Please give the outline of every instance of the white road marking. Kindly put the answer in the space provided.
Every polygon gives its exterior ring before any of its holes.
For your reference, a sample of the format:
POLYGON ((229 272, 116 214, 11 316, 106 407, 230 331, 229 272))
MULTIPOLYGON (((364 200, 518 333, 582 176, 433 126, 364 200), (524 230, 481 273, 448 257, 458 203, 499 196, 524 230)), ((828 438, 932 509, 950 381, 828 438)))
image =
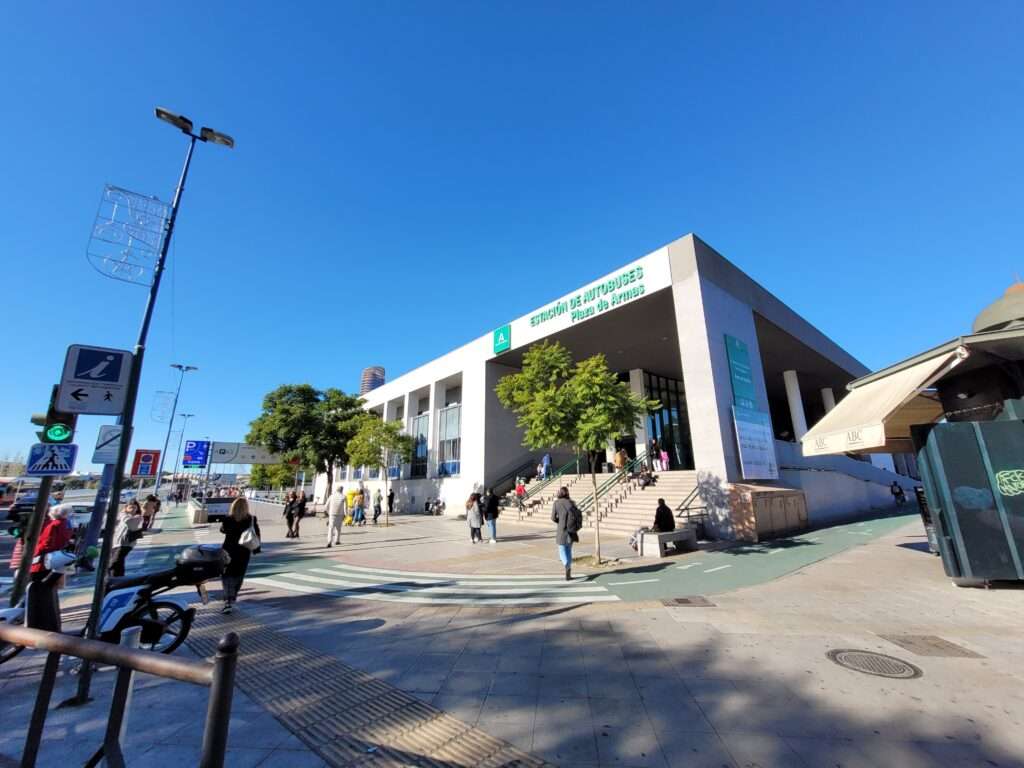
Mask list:
POLYGON ((676 566, 676 568, 682 570, 686 570, 695 567, 699 566, 703 563, 698 562, 685 565, 676 566))
POLYGON ((773 555, 778 554, 784 551, 784 548, 778 547, 780 548, 775 548, 768 552, 769 556, 773 555))
POLYGON ((307 584, 296 584, 263 577, 254 577, 246 580, 246 584, 256 584, 284 591, 298 592, 308 594, 325 594, 349 598, 366 600, 431 604, 484 605, 502 605, 597 602, 620 601, 620 597, 610 594, 586 595, 555 595, 543 597, 467 598, 422 595, 367 593, 341 589, 335 589, 307 584))
POLYGON ((348 578, 390 582, 395 581, 406 583, 432 585, 442 585, 457 584, 467 586, 481 586, 520 585, 524 587, 545 586, 560 586, 564 587, 566 583, 564 579, 556 579, 549 576, 535 576, 530 581, 517 579, 507 582, 496 579, 480 580, 474 576, 450 576, 426 578, 412 576, 407 572, 381 570, 377 571, 352 570, 349 566, 340 565, 324 568, 314 568, 309 570, 339 577, 343 576, 348 578))
POLYGON ((704 573, 711 573, 732 567, 731 565, 724 565, 713 568, 704 571, 704 573))
POLYGON ((311 568, 308 573, 322 573, 335 578, 328 578, 296 572, 288 573, 287 577, 346 587, 361 589, 378 589, 386 591, 412 591, 430 593, 471 593, 475 591, 490 594, 530 594, 551 592, 552 584, 558 592, 563 593, 569 588, 574 592, 605 592, 605 587, 581 583, 551 582, 544 584, 505 585, 498 583, 488 582, 483 589, 478 590, 468 583, 450 581, 377 580, 370 582, 362 582, 343 578, 347 575, 325 569, 311 568))
POLYGON ((613 582, 609 582, 607 586, 616 586, 638 584, 658 582, 660 580, 656 578, 654 579, 649 579, 629 581, 613 582))
POLYGON ((549 576, 544 574, 524 575, 465 574, 438 572, 422 572, 380 569, 341 563, 338 567, 342 567, 348 570, 365 572, 377 575, 387 575, 403 577, 415 577, 442 578, 452 580, 499 580, 497 581, 551 579, 554 575, 549 576))

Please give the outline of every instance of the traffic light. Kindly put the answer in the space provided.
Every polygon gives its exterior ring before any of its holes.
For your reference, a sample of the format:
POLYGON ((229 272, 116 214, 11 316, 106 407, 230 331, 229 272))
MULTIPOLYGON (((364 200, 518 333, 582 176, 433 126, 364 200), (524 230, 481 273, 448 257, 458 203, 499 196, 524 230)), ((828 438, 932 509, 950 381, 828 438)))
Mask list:
POLYGON ((78 414, 58 411, 56 407, 56 402, 58 387, 54 386, 52 392, 47 414, 32 414, 31 423, 44 428, 36 433, 41 443, 72 443, 78 414))

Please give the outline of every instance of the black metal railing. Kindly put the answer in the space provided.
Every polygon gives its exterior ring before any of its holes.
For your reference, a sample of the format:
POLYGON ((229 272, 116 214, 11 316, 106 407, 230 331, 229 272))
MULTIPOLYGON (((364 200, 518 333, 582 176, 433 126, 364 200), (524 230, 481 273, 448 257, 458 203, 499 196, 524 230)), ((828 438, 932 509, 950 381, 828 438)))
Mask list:
POLYGON ((20 764, 21 768, 34 768, 55 683, 61 656, 65 655, 113 666, 118 669, 106 731, 101 745, 85 764, 86 768, 92 768, 102 761, 111 768, 124 768, 125 764, 120 744, 134 673, 138 671, 156 676, 204 686, 210 689, 199 767, 204 768, 223 768, 229 726, 239 639, 233 631, 221 639, 213 663, 177 659, 158 653, 137 649, 139 627, 123 634, 121 646, 65 634, 0 623, 0 641, 48 652, 39 686, 20 764))
POLYGON ((707 520, 707 506, 699 496, 700 488, 698 483, 690 492, 679 505, 675 508, 675 517, 684 521, 684 523, 691 524, 698 528, 700 536, 704 533, 707 520), (703 503, 694 505, 698 499, 703 503))
POLYGON ((490 483, 493 492, 499 496, 503 495, 515 487, 515 482, 517 478, 522 477, 528 478, 532 476, 531 473, 535 474, 537 463, 532 458, 517 466, 511 470, 490 483))

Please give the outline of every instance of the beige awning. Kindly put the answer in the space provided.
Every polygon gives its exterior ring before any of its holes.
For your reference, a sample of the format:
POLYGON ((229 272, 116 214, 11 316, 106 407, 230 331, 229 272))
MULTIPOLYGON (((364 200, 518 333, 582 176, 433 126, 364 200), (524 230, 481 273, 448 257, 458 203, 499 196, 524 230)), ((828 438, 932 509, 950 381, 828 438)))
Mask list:
POLYGON ((966 358, 967 350, 962 348, 947 351, 881 378, 876 378, 852 389, 850 393, 801 438, 803 454, 807 456, 853 452, 906 452, 912 450, 910 439, 910 425, 931 423, 942 415, 942 408, 935 393, 921 392, 966 358))

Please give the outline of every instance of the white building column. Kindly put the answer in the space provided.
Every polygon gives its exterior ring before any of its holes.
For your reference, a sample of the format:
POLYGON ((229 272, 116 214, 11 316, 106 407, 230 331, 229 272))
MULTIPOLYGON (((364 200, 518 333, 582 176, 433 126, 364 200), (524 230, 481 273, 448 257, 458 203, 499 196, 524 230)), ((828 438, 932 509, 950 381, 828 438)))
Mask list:
POLYGON ((427 476, 431 478, 437 477, 438 463, 438 438, 439 434, 438 425, 438 411, 444 404, 446 384, 442 382, 434 382, 430 385, 429 393, 428 453, 427 476))
POLYGON ((794 433, 794 437, 798 442, 808 430, 801 396, 797 372, 793 370, 787 370, 783 372, 786 392, 794 433))
MULTIPOLYGON (((646 452, 649 438, 647 429, 648 423, 647 418, 643 417, 636 428, 634 433, 637 455, 646 452)), ((643 377, 643 370, 639 369, 631 369, 629 372, 629 387, 631 392, 641 396, 645 396, 643 377)))
POLYGON ((827 413, 835 407, 836 403, 833 390, 831 387, 824 387, 820 391, 825 411, 827 413))

